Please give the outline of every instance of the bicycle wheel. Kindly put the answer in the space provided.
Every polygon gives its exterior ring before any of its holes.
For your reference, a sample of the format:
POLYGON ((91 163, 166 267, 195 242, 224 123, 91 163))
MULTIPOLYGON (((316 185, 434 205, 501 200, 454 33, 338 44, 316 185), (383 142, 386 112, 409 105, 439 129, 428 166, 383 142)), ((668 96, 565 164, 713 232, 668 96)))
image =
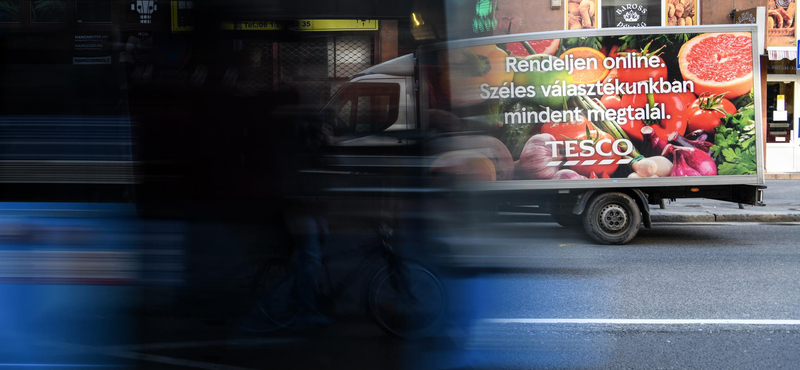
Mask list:
POLYGON ((396 337, 407 339, 416 339, 431 335, 439 329, 444 321, 446 306, 446 297, 443 285, 433 273, 419 264, 409 262, 405 262, 393 269, 389 264, 383 267, 372 277, 368 293, 368 306, 370 313, 384 331, 396 337))
POLYGON ((298 305, 295 286, 295 271, 290 261, 283 259, 266 260, 264 267, 252 292, 254 301, 254 309, 257 322, 248 325, 248 329, 255 331, 272 331, 290 326, 296 319, 298 312, 298 305))

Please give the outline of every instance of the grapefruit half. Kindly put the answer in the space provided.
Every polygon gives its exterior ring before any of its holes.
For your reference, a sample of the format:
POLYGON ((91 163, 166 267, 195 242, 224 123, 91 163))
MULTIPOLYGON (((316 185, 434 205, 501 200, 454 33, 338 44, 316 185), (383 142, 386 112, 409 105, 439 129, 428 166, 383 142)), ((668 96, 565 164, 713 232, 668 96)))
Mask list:
POLYGON ((753 69, 752 41, 749 33, 738 32, 736 33, 708 33, 699 35, 686 42, 681 48, 678 55, 681 74, 686 81, 693 81, 696 95, 704 93, 719 94, 724 93, 727 99, 732 99, 749 93, 753 86, 753 69))

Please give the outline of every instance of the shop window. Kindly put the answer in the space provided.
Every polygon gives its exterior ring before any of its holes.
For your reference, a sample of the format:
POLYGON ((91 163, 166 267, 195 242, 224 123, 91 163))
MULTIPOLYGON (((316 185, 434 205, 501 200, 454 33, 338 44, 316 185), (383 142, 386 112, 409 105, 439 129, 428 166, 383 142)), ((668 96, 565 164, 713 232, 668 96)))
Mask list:
POLYGON ((111 23, 113 19, 113 2, 106 0, 95 1, 77 1, 76 6, 76 17, 78 23, 111 23))
POLYGON ((34 0, 30 2, 31 22, 36 23, 63 23, 67 21, 66 0, 34 0))
POLYGON ((667 26, 690 26, 699 24, 699 17, 698 0, 666 0, 666 4, 665 8, 667 21, 667 26))
POLYGON ((790 143, 792 138, 793 124, 793 113, 794 91, 795 82, 768 82, 767 87, 767 122, 768 128, 767 143, 790 143))
POLYGON ((797 38, 795 32, 796 26, 796 2, 793 0, 778 0, 776 1, 770 1, 767 5, 766 32, 767 30, 767 46, 784 46, 795 47, 797 38))
POLYGON ((603 0, 601 9, 602 15, 602 28, 615 27, 646 27, 661 26, 662 12, 662 0, 639 0, 635 1, 627 0, 603 0))
POLYGON ((576 0, 566 2, 565 13, 567 29, 569 30, 584 29, 593 29, 599 26, 597 22, 600 11, 597 0, 576 0))
POLYGON ((20 22, 20 1, 10 1, 4 0, 0 2, 0 23, 11 23, 20 22))

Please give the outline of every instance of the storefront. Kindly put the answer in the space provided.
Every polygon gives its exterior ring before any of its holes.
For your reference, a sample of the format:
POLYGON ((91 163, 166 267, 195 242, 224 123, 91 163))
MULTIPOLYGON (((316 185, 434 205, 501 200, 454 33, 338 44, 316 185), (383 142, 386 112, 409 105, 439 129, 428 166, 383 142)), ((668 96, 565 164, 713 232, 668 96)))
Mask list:
POLYGON ((767 103, 766 109, 767 115, 767 128, 766 163, 767 173, 800 172, 800 136, 798 136, 798 118, 794 113, 794 107, 798 106, 799 95, 796 90, 800 84, 800 76, 796 74, 795 58, 787 59, 770 60, 767 67, 767 87, 766 91, 767 103))
POLYGON ((795 0, 785 0, 767 4, 763 14, 756 12, 757 18, 765 17, 765 38, 767 58, 761 59, 766 61, 767 82, 765 94, 766 98, 766 171, 770 174, 800 172, 800 138, 798 134, 798 116, 794 114, 794 107, 798 106, 800 78, 797 73, 796 63, 797 55, 797 34, 793 19, 787 19, 783 14, 787 14, 792 18, 796 15, 795 0))

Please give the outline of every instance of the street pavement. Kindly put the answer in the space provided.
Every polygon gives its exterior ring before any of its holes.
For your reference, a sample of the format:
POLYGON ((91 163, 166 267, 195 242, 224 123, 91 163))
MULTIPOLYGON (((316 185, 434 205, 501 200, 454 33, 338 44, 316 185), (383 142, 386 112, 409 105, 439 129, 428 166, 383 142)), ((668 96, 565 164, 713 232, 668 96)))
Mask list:
POLYGON ((139 335, 100 343, 75 343, 66 338, 41 345, 55 351, 49 360, 75 364, 75 353, 83 354, 81 364, 128 366, 144 369, 387 369, 738 369, 795 368, 800 361, 800 280, 796 277, 800 267, 800 228, 797 223, 663 223, 644 230, 627 246, 598 246, 586 236, 553 223, 501 223, 455 231, 444 239, 453 246, 440 273, 446 282, 451 305, 450 325, 438 336, 424 341, 398 341, 387 336, 365 316, 337 317, 331 326, 310 332, 289 330, 260 334, 247 333, 218 320, 194 317, 178 312, 129 318, 139 335))
POLYGON ((665 209, 651 205, 651 215, 653 222, 800 222, 800 180, 767 180, 765 184, 769 187, 764 191, 764 200, 765 206, 755 206, 745 205, 740 209, 739 204, 708 199, 679 199, 674 202, 666 202, 665 209))
MULTIPOLYGON (((482 225, 466 225, 441 237, 449 248, 432 251, 439 257, 431 260, 447 286, 451 312, 447 328, 437 336, 423 341, 399 341, 385 335, 362 310, 348 310, 361 304, 358 290, 342 298, 340 309, 345 313, 329 326, 309 331, 287 330, 264 333, 246 332, 222 317, 193 313, 184 306, 150 312, 123 311, 104 317, 78 312, 70 313, 68 321, 76 325, 86 321, 86 330, 102 327, 117 329, 122 334, 90 341, 66 337, 40 342, 36 348, 0 348, 0 367, 14 369, 38 367, 247 370, 252 369, 735 369, 797 368, 800 358, 800 243, 800 224, 786 217, 779 222, 757 221, 762 214, 790 215, 800 208, 800 180, 768 180, 764 207, 750 207, 740 210, 736 204, 702 199, 683 199, 666 205, 664 211, 653 206, 654 228, 642 229, 631 243, 621 246, 596 245, 583 233, 548 222, 495 222, 482 225), (748 215, 749 222, 726 222, 727 214, 748 215), (656 217, 672 214, 684 215, 691 223, 656 217), (35 365, 26 353, 44 354, 35 365)), ((213 292, 207 295, 220 306, 227 301, 213 292)), ((5 343, 13 344, 14 338, 3 338, 5 343)))
POLYGON ((469 284, 471 295, 481 297, 473 301, 476 319, 464 334, 463 368, 691 369, 741 369, 796 368, 800 355, 796 349, 800 342, 800 285, 796 276, 800 263, 800 247, 796 241, 800 234, 798 224, 737 223, 717 222, 713 223, 655 224, 653 228, 641 230, 638 237, 626 246, 598 246, 582 236, 563 228, 514 224, 502 229, 480 231, 484 242, 455 236, 450 239, 459 244, 460 265, 474 268, 476 275, 469 284))

